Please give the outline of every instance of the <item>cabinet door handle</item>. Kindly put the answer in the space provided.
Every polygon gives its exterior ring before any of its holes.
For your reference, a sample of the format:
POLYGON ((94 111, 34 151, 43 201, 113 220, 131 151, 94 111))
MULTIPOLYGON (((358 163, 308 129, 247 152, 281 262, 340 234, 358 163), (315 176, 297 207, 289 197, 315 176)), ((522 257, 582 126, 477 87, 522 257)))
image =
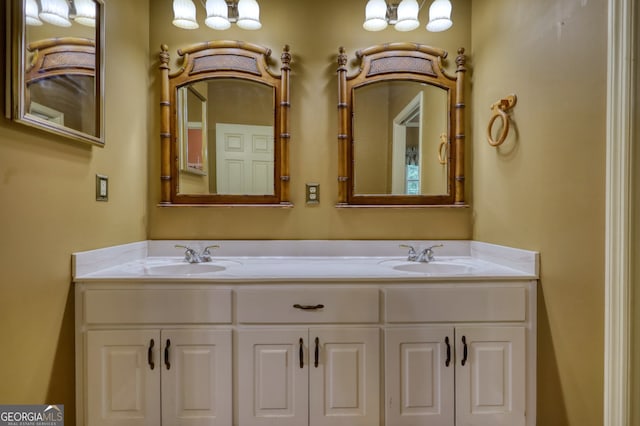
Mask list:
POLYGON ((169 370, 171 366, 169 358, 169 348, 171 344, 170 339, 167 339, 164 351, 164 358, 166 369, 169 370))
POLYGON ((148 363, 150 367, 151 371, 152 370, 155 368, 155 364, 153 358, 153 349, 155 344, 154 339, 151 339, 149 343, 148 352, 148 363))
POLYGON ((446 351, 446 357, 445 366, 448 367, 449 367, 451 360, 451 347, 450 343, 449 338, 448 336, 445 337, 446 351))
POLYGON ((301 369, 304 368, 304 357, 303 340, 301 337, 299 340, 299 365, 301 369))
POLYGON ((306 310, 314 310, 323 309, 324 307, 324 305, 323 304, 311 305, 306 305, 294 304, 293 307, 297 309, 306 310))
POLYGON ((317 336, 315 339, 314 364, 314 367, 317 368, 319 363, 319 339, 317 336))
POLYGON ((463 350, 463 358, 461 362, 462 367, 463 366, 466 364, 468 356, 468 350, 467 346, 466 337, 464 336, 462 336, 463 350))

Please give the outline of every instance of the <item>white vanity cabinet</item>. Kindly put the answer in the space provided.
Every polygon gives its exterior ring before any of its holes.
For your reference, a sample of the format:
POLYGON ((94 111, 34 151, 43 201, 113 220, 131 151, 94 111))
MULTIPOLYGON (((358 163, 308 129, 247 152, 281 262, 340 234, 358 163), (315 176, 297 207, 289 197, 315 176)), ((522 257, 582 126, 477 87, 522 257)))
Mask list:
POLYGON ((385 361, 386 405, 386 425, 402 426, 517 426, 534 425, 534 416, 527 417, 526 407, 535 389, 535 336, 532 330, 535 313, 535 282, 509 283, 484 283, 436 285, 421 287, 395 287, 386 289, 385 361))
POLYGON ((76 371, 76 426, 536 426, 536 299, 538 268, 538 253, 472 242, 451 242, 445 245, 451 255, 425 265, 379 254, 393 253, 401 242, 222 242, 230 252, 208 264, 191 265, 174 256, 176 242, 163 240, 74 254, 76 371))
POLYGON ((78 412, 78 425, 97 426, 156 426, 160 425, 183 426, 232 426, 232 331, 230 327, 217 325, 231 322, 231 290, 195 288, 168 288, 164 286, 141 286, 133 284, 125 288, 118 285, 80 285, 76 287, 78 357, 80 367, 77 371, 79 399, 84 406, 78 412))
POLYGON ((243 426, 277 425, 282 426, 368 426, 380 424, 380 369, 379 289, 375 288, 344 287, 340 288, 324 288, 274 287, 270 288, 239 289, 237 293, 238 313, 238 400, 239 424, 243 426))

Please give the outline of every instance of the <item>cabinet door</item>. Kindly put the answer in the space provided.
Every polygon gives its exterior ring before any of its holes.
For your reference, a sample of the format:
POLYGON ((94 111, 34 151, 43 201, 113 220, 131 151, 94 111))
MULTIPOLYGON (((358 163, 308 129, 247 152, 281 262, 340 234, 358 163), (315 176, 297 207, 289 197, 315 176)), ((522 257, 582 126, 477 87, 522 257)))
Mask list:
POLYGON ((456 367, 456 412, 457 426, 525 426, 525 327, 462 327, 456 329, 457 362, 456 367))
POLYGON ((308 405, 307 328, 274 328, 260 329, 243 329, 238 331, 238 400, 239 424, 243 426, 300 426, 308 424, 308 405))
POLYGON ((335 328, 309 329, 309 397, 310 401, 309 422, 310 426, 370 426, 379 424, 380 404, 379 381, 380 367, 380 332, 378 328, 335 328))
POLYGON ((87 331, 87 363, 86 367, 87 381, 87 400, 86 425, 91 426, 160 426, 160 360, 159 356, 160 336, 158 330, 120 330, 118 331, 87 331))
POLYGON ((192 330, 163 330, 161 335, 162 339, 163 355, 161 368, 162 372, 162 425, 181 426, 232 426, 232 350, 230 330, 218 330, 194 329, 192 330))
POLYGON ((454 362, 453 357, 454 333, 452 327, 437 327, 390 328, 385 330, 385 348, 386 424, 396 426, 454 426, 454 362))

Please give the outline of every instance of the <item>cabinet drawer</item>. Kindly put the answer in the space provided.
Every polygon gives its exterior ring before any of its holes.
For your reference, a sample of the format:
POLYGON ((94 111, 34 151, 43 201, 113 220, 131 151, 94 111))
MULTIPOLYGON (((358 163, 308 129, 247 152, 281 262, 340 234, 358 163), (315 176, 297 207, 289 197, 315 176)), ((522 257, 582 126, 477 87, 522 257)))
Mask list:
POLYGON ((392 288, 386 290, 386 322, 454 322, 479 321, 526 321, 526 289, 522 287, 465 287, 451 288, 392 288))
POLYGON ((170 323, 175 324, 192 323, 230 323, 232 319, 231 310, 231 289, 175 289, 131 290, 119 289, 117 290, 87 290, 84 296, 84 310, 85 322, 89 324, 108 323, 108 324, 141 323, 170 323))
POLYGON ((238 321, 242 323, 374 323, 379 321, 379 290, 374 288, 307 289, 301 288, 285 289, 242 289, 237 291, 238 321), (322 305, 322 308, 307 310, 294 307, 295 304, 301 307, 322 305))

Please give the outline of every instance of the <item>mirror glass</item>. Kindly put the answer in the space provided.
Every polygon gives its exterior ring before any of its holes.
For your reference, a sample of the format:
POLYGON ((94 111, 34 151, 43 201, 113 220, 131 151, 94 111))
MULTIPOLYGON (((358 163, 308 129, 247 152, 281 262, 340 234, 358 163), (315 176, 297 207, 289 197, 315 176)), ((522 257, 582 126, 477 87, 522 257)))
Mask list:
POLYGON ((180 157, 179 194, 266 195, 274 195, 274 114, 275 95, 273 87, 256 81, 228 78, 214 78, 193 83, 178 88, 178 141, 180 157))
POLYGON ((21 122, 80 140, 100 144, 104 143, 102 126, 101 67, 101 42, 102 2, 98 0, 12 0, 14 8, 14 38, 18 51, 11 55, 15 62, 13 69, 14 95, 13 118, 21 122))
POLYGON ((354 194, 367 195, 442 195, 448 193, 448 167, 446 154, 448 135, 448 90, 427 83, 403 80, 385 80, 357 87, 353 91, 353 154, 354 194))

